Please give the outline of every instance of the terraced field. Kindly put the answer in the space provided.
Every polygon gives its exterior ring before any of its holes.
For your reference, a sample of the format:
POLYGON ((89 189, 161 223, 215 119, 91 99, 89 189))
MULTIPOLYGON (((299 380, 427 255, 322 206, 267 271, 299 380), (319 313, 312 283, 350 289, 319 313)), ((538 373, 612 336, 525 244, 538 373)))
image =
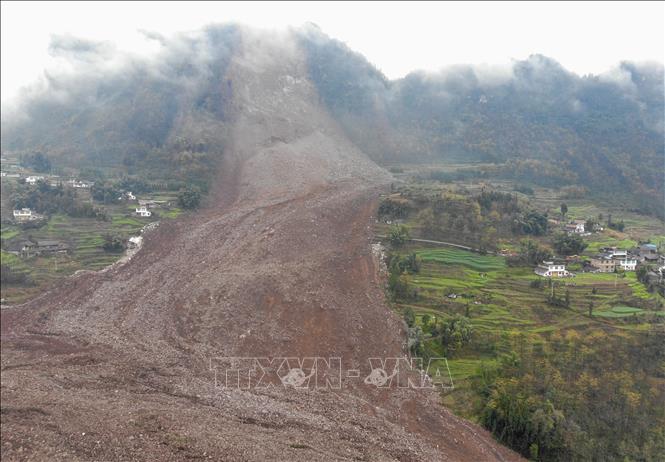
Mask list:
MULTIPOLYGON (((40 293, 61 279, 74 273, 79 270, 100 270, 117 261, 121 254, 105 252, 103 248, 105 234, 111 234, 125 239, 140 233, 141 228, 153 221, 175 218, 183 212, 177 207, 167 206, 157 209, 153 217, 147 218, 136 217, 132 215, 136 207, 135 203, 104 206, 109 218, 107 221, 88 218, 75 218, 59 214, 53 215, 45 226, 38 229, 22 230, 17 226, 2 224, 2 241, 19 238, 41 240, 56 240, 67 244, 71 250, 66 254, 34 257, 23 259, 6 252, 2 252, 2 263, 9 265, 12 269, 29 275, 33 283, 27 286, 20 285, 2 284, 2 298, 5 303, 20 303, 40 293)), ((150 196, 151 199, 174 203, 176 199, 173 194, 163 193, 150 196)))
MULTIPOLYGON (((437 323, 457 315, 464 315, 469 318, 474 330, 473 340, 467 348, 446 359, 455 387, 445 393, 444 402, 465 417, 470 417, 469 380, 476 375, 480 365, 493 363, 511 337, 526 334, 544 335, 573 328, 581 330, 591 327, 626 330, 640 330, 648 320, 665 315, 662 297, 648 293, 632 272, 624 275, 581 273, 573 278, 555 281, 553 290, 546 284, 539 288, 531 284, 538 278, 529 267, 508 267, 503 257, 483 255, 453 248, 424 248, 411 245, 402 250, 401 255, 416 253, 423 263, 418 273, 404 276, 410 289, 416 289, 417 296, 408 300, 397 300, 397 310, 413 309, 416 315, 416 323, 425 329, 425 324, 437 323), (547 302, 547 295, 553 291, 561 297, 568 291, 571 305, 567 308, 551 306, 547 302), (588 316, 589 302, 593 302, 593 317, 588 316)), ((426 336, 424 343, 427 354, 435 357, 444 356, 444 351, 439 339, 426 336)))

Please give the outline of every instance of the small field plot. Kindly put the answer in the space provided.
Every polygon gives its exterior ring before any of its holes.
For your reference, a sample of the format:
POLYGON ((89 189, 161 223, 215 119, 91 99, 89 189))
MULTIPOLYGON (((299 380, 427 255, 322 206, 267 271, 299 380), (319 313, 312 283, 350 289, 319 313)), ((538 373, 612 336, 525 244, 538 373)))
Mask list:
POLYGON ((645 310, 639 308, 626 306, 617 306, 608 310, 595 312, 593 316, 608 318, 622 318, 636 315, 641 314, 645 312, 645 310))
POLYGON ((471 252, 459 249, 430 249, 417 251, 416 254, 421 258, 424 263, 435 263, 453 265, 457 265, 469 268, 476 271, 482 271, 487 272, 501 270, 506 267, 505 258, 486 255, 481 255, 471 252))

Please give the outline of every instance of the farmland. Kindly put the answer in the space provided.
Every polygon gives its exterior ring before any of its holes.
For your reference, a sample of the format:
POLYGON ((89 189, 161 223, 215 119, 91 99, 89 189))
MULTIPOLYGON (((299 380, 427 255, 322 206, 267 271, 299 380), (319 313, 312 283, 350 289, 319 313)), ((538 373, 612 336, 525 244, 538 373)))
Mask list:
MULTIPOLYGON (((665 317, 661 295, 648 293, 632 272, 624 275, 593 273, 584 273, 569 279, 555 281, 553 286, 534 287, 533 281, 540 279, 530 268, 508 266, 504 257, 477 254, 463 250, 447 248, 428 248, 409 244, 395 253, 403 257, 415 253, 422 262, 418 273, 401 275, 407 284, 407 297, 393 297, 393 306, 401 315, 411 309, 415 314, 415 326, 423 331, 421 355, 427 358, 447 358, 431 363, 444 371, 448 368, 454 386, 441 389, 442 402, 459 415, 482 423, 480 410, 483 402, 477 391, 477 384, 482 370, 494 370, 522 348, 548 351, 556 338, 573 338, 588 339, 610 335, 618 339, 625 336, 633 342, 640 342, 640 337, 655 329, 662 329, 665 317), (473 329, 471 341, 463 347, 455 350, 446 350, 441 342, 440 326, 462 316, 467 318, 473 329), (571 303, 566 307, 549 305, 547 297, 552 292, 560 294, 567 293, 571 303), (589 303, 594 309, 589 317, 589 303), (527 347, 516 347, 524 342, 527 347)), ((589 347, 600 354, 608 354, 610 346, 602 343, 589 347)))
POLYGON ((521 417, 552 415, 550 435, 539 441, 536 451, 549 447, 566 459, 587 460, 601 454, 610 459, 626 453, 625 445, 641 437, 650 441, 641 457, 651 460, 662 437, 649 431, 654 421, 663 422, 665 415, 657 404, 665 398, 658 387, 665 377, 663 349, 665 318, 665 300, 662 293, 638 279, 636 272, 600 273, 590 271, 585 261, 605 247, 630 249, 649 241, 662 250, 665 240, 662 221, 597 202, 583 195, 571 198, 552 188, 520 188, 530 193, 514 192, 516 185, 500 181, 457 181, 445 183, 416 178, 404 167, 402 178, 408 181, 394 187, 380 211, 374 230, 388 248, 388 297, 408 327, 411 353, 432 360, 433 369, 449 371, 454 387, 442 380, 441 401, 459 415, 484 425, 506 444, 524 445, 523 433, 513 432, 514 428, 538 428, 539 424, 521 417), (535 275, 532 266, 543 258, 527 261, 524 243, 530 240, 534 249, 554 255, 554 238, 569 220, 594 220, 603 225, 611 214, 613 223, 622 221, 624 229, 605 229, 583 237, 586 249, 565 261, 575 277, 552 280, 535 275), (527 235, 506 224, 525 215, 530 209, 548 218, 549 230, 527 235), (636 425, 609 442, 598 418, 609 421, 624 418, 627 411, 636 425), (479 252, 408 240, 403 244, 390 238, 400 226, 414 238, 429 239, 473 247, 479 252), (630 410, 623 404, 604 405, 595 399, 571 399, 587 387, 620 402, 633 400, 630 410), (564 200, 568 207, 565 215, 559 209, 564 200), (556 438, 568 441, 563 446, 556 438))
MULTIPOLYGON (((137 202, 124 202, 102 205, 106 219, 73 217, 62 213, 53 214, 47 217, 47 221, 38 227, 25 229, 21 225, 13 223, 5 217, 11 216, 10 204, 3 199, 3 219, 1 229, 3 247, 2 256, 2 263, 18 273, 28 276, 27 283, 18 284, 2 283, 2 303, 21 303, 41 293, 61 279, 81 270, 99 270, 117 261, 123 253, 104 251, 105 236, 114 236, 126 241, 129 237, 138 235, 146 224, 164 219, 176 218, 183 211, 175 205, 177 200, 175 193, 168 191, 157 191, 141 195, 141 199, 160 201, 160 206, 152 210, 153 214, 150 218, 140 218, 134 212, 137 202), (8 249, 17 246, 25 239, 34 240, 54 240, 66 244, 69 248, 68 252, 49 255, 22 257, 9 253, 8 249)), ((90 192, 81 190, 76 192, 81 200, 91 202, 90 192)))

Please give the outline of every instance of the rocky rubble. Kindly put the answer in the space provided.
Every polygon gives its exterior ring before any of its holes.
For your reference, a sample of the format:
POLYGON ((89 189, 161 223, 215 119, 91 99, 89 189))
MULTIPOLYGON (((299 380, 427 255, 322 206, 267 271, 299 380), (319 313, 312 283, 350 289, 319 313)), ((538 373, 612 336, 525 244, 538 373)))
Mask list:
POLYGON ((295 40, 288 34, 269 34, 244 31, 242 44, 227 73, 234 92, 230 147, 221 163, 218 181, 207 208, 153 230, 132 259, 103 273, 80 275, 31 303, 2 311, 2 460, 415 460, 518 460, 518 456, 494 442, 487 432, 454 416, 441 406, 436 391, 393 387, 379 388, 362 383, 372 357, 404 357, 402 321, 386 306, 376 257, 372 254, 370 226, 378 195, 391 178, 353 145, 320 106, 295 40), (358 380, 345 376, 340 389, 253 388, 249 390, 217 387, 211 360, 222 357, 340 357, 342 369, 362 371, 358 380))

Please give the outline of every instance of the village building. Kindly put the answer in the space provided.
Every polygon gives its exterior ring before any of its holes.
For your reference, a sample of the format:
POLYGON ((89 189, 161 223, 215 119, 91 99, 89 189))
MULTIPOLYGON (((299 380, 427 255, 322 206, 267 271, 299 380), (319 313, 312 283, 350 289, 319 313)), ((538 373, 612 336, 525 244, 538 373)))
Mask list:
POLYGON ((152 214, 153 213, 149 211, 146 206, 142 206, 135 209, 135 213, 139 216, 144 217, 150 217, 152 214))
POLYGON ((614 247, 604 248, 605 252, 595 256, 591 260, 590 264, 600 272, 612 272, 618 269, 624 271, 635 271, 638 263, 638 259, 625 250, 614 247))
POLYGON ((24 208, 17 210, 13 210, 13 217, 15 221, 19 222, 23 222, 33 220, 36 216, 32 211, 30 208, 24 208))
POLYGON ((565 264, 560 262, 548 261, 544 261, 539 265, 533 271, 540 276, 545 277, 567 277, 573 275, 568 271, 566 269, 565 264))
POLYGON ((613 258, 618 260, 619 259, 626 259, 628 256, 628 252, 627 250, 619 249, 615 247, 609 247, 602 249, 607 254, 613 258))
POLYGON ((68 181, 68 185, 74 188, 80 189, 78 188, 84 189, 91 188, 94 183, 91 182, 74 179, 68 181))
POLYGON ((595 268, 599 272, 606 273, 610 273, 615 271, 616 263, 614 259, 610 255, 602 254, 592 257, 590 261, 591 266, 595 268))
POLYGON ((45 180, 43 176, 29 176, 25 178, 25 182, 28 184, 34 185, 35 184, 39 181, 45 180))
POLYGON ((569 233, 572 234, 584 234, 585 232, 585 225, 587 223, 583 220, 574 220, 565 226, 565 230, 569 233))
POLYGON ((40 255, 50 255, 58 253, 64 253, 68 251, 70 247, 66 244, 55 240, 38 240, 36 241, 26 241, 23 245, 20 254, 25 257, 40 255))
POLYGON ((626 257, 626 258, 618 260, 617 261, 617 267, 624 271, 635 271, 638 263, 637 259, 630 257, 626 257))
POLYGON ((657 246, 653 244, 642 244, 639 248, 639 258, 643 261, 649 263, 655 263, 659 261, 660 256, 658 252, 657 246))
POLYGON ((139 199, 138 202, 140 206, 150 207, 154 207, 156 205, 156 201, 152 200, 144 199, 139 199))

